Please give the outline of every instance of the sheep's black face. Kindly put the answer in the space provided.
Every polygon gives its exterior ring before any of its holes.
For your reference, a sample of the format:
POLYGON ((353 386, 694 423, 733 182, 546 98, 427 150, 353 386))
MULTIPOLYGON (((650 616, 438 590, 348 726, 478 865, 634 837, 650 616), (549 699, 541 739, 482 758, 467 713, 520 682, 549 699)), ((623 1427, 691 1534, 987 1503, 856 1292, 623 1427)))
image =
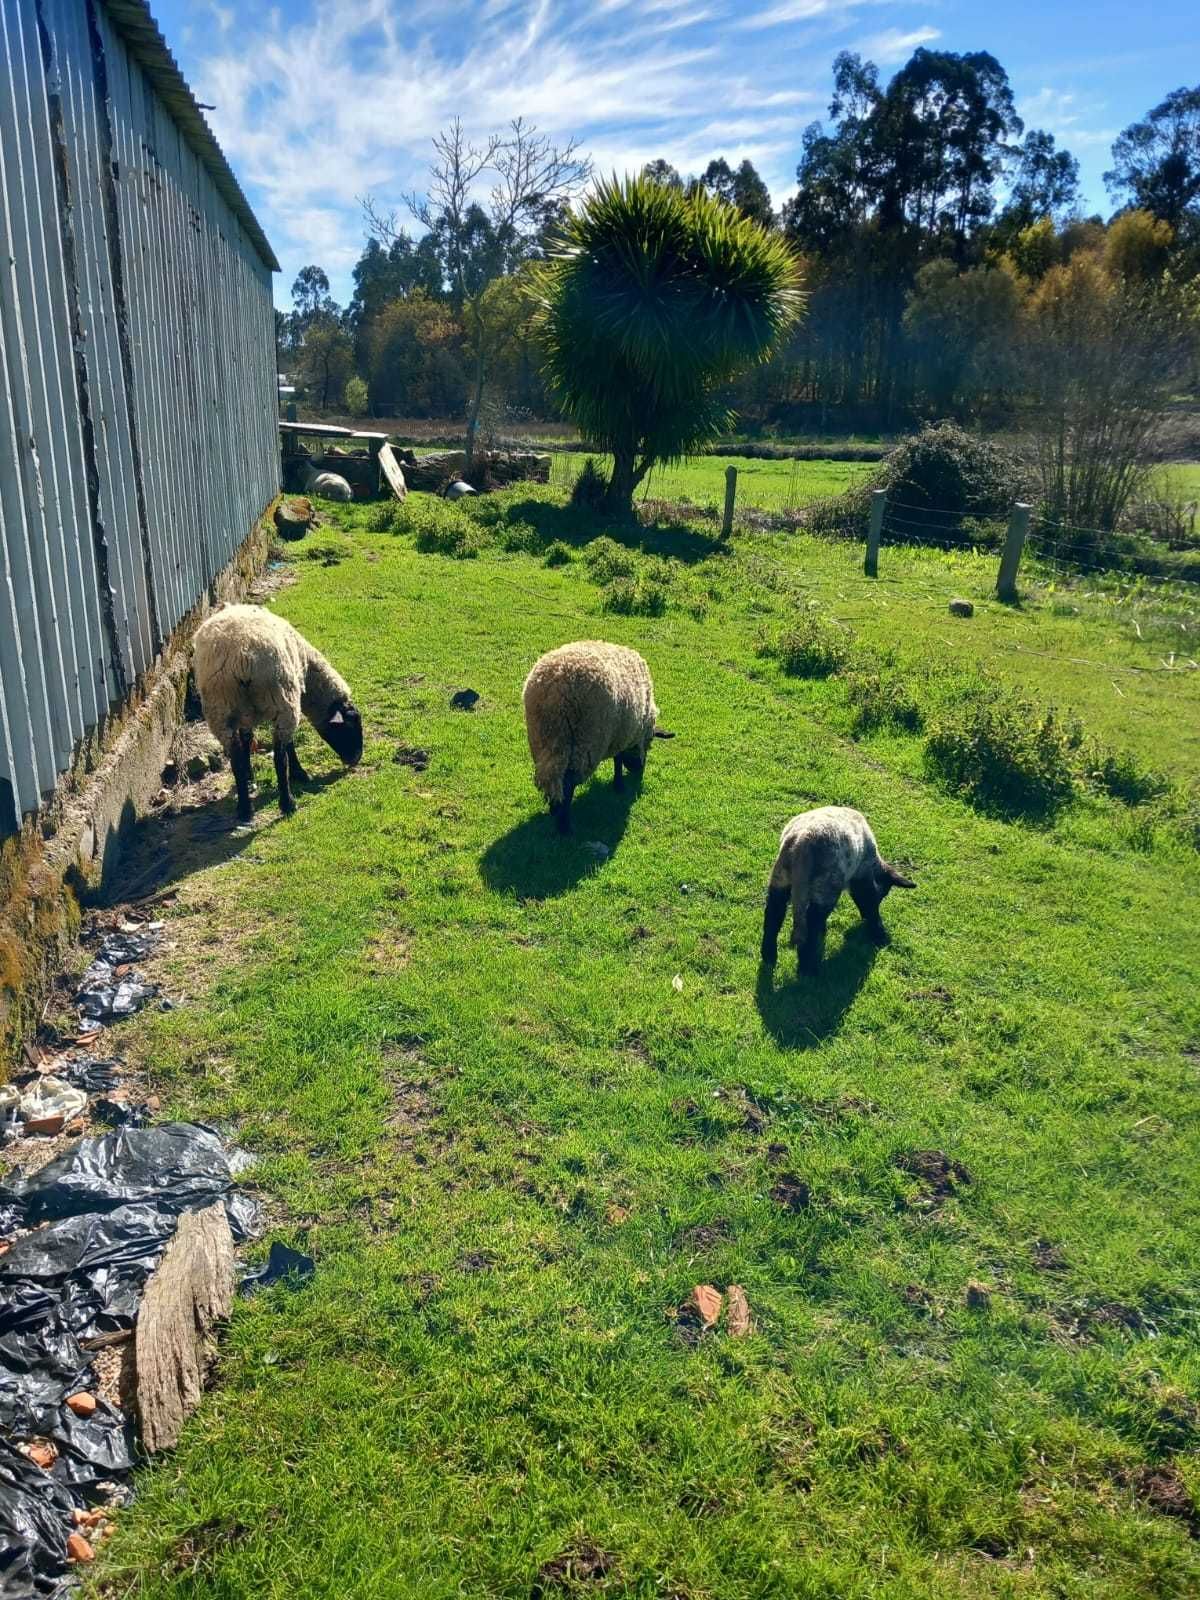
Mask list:
POLYGON ((363 732, 361 715, 351 701, 338 700, 332 707, 325 721, 317 726, 317 732, 348 766, 354 766, 361 758, 363 747, 363 732))

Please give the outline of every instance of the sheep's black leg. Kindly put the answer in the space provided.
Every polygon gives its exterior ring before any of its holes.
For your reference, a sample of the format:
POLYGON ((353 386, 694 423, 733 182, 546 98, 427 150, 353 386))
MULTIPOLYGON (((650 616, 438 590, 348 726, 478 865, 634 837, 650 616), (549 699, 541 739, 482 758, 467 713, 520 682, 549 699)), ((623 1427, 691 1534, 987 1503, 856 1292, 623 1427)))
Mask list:
POLYGON ((809 904, 806 914, 806 935, 804 944, 800 948, 798 958, 798 968, 800 972, 814 976, 819 970, 823 954, 827 921, 834 907, 809 904))
POLYGON ((310 776, 302 765, 296 753, 294 742, 289 742, 287 749, 288 770, 290 779, 293 783, 306 783, 311 781, 310 776))
POLYGON ((633 777, 640 778, 644 768, 644 762, 640 754, 636 750, 623 753, 622 760, 625 767, 633 777))
POLYGON ((273 747, 274 762, 281 813, 285 816, 291 815, 296 808, 290 787, 287 748, 281 741, 275 740, 273 747))
POLYGON ((555 812, 559 834, 564 835, 570 834, 571 829, 570 808, 577 781, 575 774, 569 771, 563 777, 563 790, 562 799, 555 812))
POLYGON ((863 923, 872 939, 880 945, 888 943, 888 935, 880 916, 880 898, 873 884, 852 882, 849 886, 849 892, 862 917, 863 923))
POLYGON ((249 730, 235 729, 232 735, 229 756, 231 767, 234 774, 237 792, 237 817, 240 823, 249 823, 252 819, 252 802, 250 792, 251 762, 250 754, 252 738, 249 730))
POLYGON ((786 915, 790 894, 790 887, 768 887, 764 916, 762 941, 760 954, 763 962, 773 964, 777 958, 777 945, 778 935, 786 915))
POLYGON ((615 791, 619 792, 623 791, 625 786, 622 769, 623 757, 619 754, 614 756, 614 774, 613 787, 615 791))

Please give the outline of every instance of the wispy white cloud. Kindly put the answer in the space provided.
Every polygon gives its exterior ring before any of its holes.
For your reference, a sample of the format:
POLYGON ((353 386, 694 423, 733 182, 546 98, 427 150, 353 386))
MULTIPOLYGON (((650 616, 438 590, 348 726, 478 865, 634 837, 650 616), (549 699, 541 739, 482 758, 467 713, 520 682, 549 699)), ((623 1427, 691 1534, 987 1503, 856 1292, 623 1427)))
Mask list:
POLYGON ((882 3, 887 0, 780 0, 777 4, 764 11, 743 18, 741 24, 743 28, 755 30, 777 27, 787 24, 822 20, 828 22, 847 22, 855 10, 864 5, 882 3))
POLYGON ((931 43, 941 37, 941 30, 930 26, 922 26, 909 31, 891 28, 867 38, 861 45, 861 54, 880 66, 897 64, 909 57, 916 48, 931 43))
POLYGON ((1094 125, 1105 109, 1103 102, 1088 98, 1082 101, 1074 92, 1044 87, 1037 92, 1018 101, 1017 110, 1027 127, 1038 127, 1054 134, 1058 143, 1076 152, 1108 147, 1116 137, 1116 128, 1094 125))

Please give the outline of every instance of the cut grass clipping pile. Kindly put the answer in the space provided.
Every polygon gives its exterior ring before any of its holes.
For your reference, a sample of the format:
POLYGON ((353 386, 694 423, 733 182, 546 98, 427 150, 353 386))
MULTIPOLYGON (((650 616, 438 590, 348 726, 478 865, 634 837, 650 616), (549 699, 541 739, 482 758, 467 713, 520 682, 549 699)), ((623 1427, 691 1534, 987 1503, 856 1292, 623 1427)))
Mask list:
POLYGON ((192 1003, 130 1024, 123 1047, 148 1067, 167 1114, 222 1119, 253 1150, 277 1234, 317 1257, 315 1277, 237 1306, 218 1377, 171 1461, 147 1469, 96 1581, 107 1596, 559 1597, 1188 1596, 1200 1586, 1200 1210, 1196 1103, 1200 1032, 1195 975, 1200 704, 1193 611, 1145 591, 1032 590, 1021 609, 994 605, 995 559, 888 548, 872 585, 854 546, 763 534, 719 553, 700 525, 620 534, 563 507, 561 491, 514 489, 463 511, 414 498, 395 517, 338 507, 272 604, 339 664, 365 717, 365 761, 345 775, 305 727, 300 757, 328 781, 299 792, 296 817, 279 823, 266 759, 255 832, 207 834, 178 882, 173 983, 192 1003), (675 742, 654 748, 642 786, 616 795, 602 773, 576 796, 574 837, 560 842, 534 788, 519 701, 524 672, 549 647, 599 635, 642 651, 675 742), (887 902, 891 948, 876 950, 845 900, 833 918, 820 979, 797 981, 790 952, 766 975, 757 962, 765 881, 785 819, 824 802, 857 806, 918 890, 887 902), (725 1297, 716 1326, 706 1321, 701 1284, 725 1297), (975 601, 971 620, 946 613, 953 594, 975 601), (450 706, 465 687, 481 696, 471 713, 450 706))

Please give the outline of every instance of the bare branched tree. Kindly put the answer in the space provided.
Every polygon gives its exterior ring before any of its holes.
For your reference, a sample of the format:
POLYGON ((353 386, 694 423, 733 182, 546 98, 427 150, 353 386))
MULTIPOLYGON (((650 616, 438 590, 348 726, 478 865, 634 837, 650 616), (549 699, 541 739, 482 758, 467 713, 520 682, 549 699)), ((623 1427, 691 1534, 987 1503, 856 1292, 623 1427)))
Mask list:
MULTIPOLYGON (((426 192, 403 195, 403 207, 417 223, 435 237, 444 266, 451 305, 462 328, 476 367, 467 417, 467 456, 469 469, 490 370, 508 336, 497 331, 512 324, 516 315, 509 298, 488 294, 496 279, 511 277, 534 252, 536 242, 589 180, 593 168, 574 139, 562 146, 518 116, 503 133, 490 134, 478 145, 468 138, 459 117, 433 139, 434 153, 426 192), (486 173, 494 180, 485 202, 477 196, 486 173)), ((361 202, 369 234, 389 246, 401 233, 396 212, 384 213, 370 195, 361 202)))
MULTIPOLYGON (((528 252, 529 244, 589 180, 592 168, 574 139, 562 147, 519 116, 504 133, 490 134, 478 145, 468 138, 459 117, 433 139, 434 153, 426 192, 403 195, 403 207, 419 225, 438 236, 443 249, 450 295, 456 314, 489 278, 513 271, 528 252), (485 173, 496 179, 484 206, 473 196, 485 173), (485 234, 489 258, 482 270, 471 257, 485 234)), ((369 233, 389 245, 401 231, 396 212, 384 212, 370 195, 361 203, 369 233)))

